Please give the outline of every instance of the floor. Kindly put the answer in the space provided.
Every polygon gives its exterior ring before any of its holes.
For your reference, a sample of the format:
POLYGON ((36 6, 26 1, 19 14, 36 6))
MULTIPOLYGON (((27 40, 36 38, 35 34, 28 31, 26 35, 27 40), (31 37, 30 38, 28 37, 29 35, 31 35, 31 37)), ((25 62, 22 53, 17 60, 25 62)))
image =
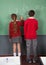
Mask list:
MULTIPOLYGON (((24 55, 25 56, 21 56, 21 65, 43 65, 43 64, 40 58, 39 57, 37 63, 30 63, 30 64, 25 61, 26 60, 26 56, 24 55)), ((33 58, 32 56, 31 58, 33 58)))

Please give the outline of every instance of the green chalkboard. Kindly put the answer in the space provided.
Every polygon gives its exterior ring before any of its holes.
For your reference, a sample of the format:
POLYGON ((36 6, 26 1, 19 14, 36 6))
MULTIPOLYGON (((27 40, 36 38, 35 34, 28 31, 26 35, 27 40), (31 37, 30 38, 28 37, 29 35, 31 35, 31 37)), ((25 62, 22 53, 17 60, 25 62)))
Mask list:
POLYGON ((20 16, 23 16, 25 20, 28 16, 28 12, 30 9, 34 9, 36 13, 35 17, 36 17, 39 22, 38 21, 39 25, 38 35, 46 35, 46 0, 0 0, 0 35, 8 35, 8 29, 9 23, 11 19, 10 16, 12 13, 16 13, 18 15, 18 19, 20 19, 20 16))

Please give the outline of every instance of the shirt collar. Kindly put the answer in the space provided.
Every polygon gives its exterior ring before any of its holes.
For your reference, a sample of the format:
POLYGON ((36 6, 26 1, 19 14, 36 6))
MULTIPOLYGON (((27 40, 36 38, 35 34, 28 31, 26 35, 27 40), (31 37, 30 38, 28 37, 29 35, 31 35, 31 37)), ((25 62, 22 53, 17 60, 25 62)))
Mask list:
POLYGON ((29 19, 36 19, 33 17, 29 17, 29 19))

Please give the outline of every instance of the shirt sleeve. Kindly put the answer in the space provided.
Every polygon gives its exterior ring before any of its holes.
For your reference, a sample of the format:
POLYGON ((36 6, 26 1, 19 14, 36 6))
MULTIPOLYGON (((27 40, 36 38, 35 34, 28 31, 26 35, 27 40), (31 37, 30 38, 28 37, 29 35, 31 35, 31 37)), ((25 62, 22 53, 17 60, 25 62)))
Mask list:
POLYGON ((36 21, 36 30, 38 30, 38 21, 36 21))
POLYGON ((19 26, 24 26, 24 20, 22 20, 18 22, 19 26))
POLYGON ((26 35, 27 29, 28 26, 26 20, 24 23, 24 37, 26 35))
POLYGON ((9 25, 9 36, 11 39, 11 22, 9 25))

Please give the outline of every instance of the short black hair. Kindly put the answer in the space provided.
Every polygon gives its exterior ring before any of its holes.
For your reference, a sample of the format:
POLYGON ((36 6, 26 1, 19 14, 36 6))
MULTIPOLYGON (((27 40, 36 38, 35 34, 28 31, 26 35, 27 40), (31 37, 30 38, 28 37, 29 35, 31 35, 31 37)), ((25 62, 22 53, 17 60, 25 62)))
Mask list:
POLYGON ((30 10, 28 14, 30 17, 35 15, 35 11, 34 10, 30 10))
POLYGON ((11 17, 15 16, 17 19, 17 15, 13 13, 12 15, 11 13, 11 17))

